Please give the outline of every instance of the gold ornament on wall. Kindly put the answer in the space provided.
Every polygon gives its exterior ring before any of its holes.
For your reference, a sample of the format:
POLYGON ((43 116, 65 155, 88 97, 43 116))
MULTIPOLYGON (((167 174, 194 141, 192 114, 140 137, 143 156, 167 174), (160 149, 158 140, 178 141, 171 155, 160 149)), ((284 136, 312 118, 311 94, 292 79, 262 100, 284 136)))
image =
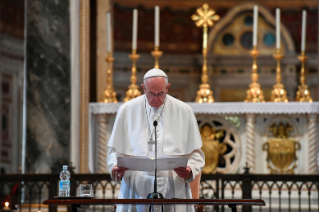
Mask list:
POLYGON ((200 131, 203 143, 202 151, 204 152, 205 156, 205 165, 201 171, 205 174, 213 173, 217 167, 219 160, 220 156, 221 156, 225 153, 227 149, 227 145, 226 144, 222 142, 221 144, 218 139, 224 136, 224 130, 219 130, 221 131, 216 132, 215 128, 211 127, 207 124, 200 129, 200 131))
POLYGON ((276 75, 276 82, 277 82, 273 87, 273 89, 271 93, 271 101, 274 102, 288 102, 286 91, 283 84, 281 84, 281 71, 280 62, 283 57, 284 56, 280 53, 280 49, 277 49, 277 53, 273 55, 273 56, 277 62, 276 75))
POLYGON ((109 103, 117 103, 118 101, 116 97, 116 94, 114 90, 113 83, 113 76, 112 71, 113 67, 112 66, 114 59, 111 55, 110 51, 106 59, 108 66, 106 81, 107 81, 107 85, 103 93, 103 97, 100 101, 100 102, 109 103))
POLYGON ((313 101, 311 97, 310 92, 308 89, 308 87, 305 83, 305 63, 308 59, 307 55, 306 57, 305 55, 305 51, 302 51, 302 52, 301 56, 298 56, 299 61, 300 60, 302 67, 301 66, 300 81, 301 85, 298 86, 298 92, 297 90, 295 101, 304 102, 311 102, 313 101))
POLYGON ((196 22, 195 23, 197 27, 203 27, 203 51, 202 49, 203 56, 203 60, 202 75, 201 80, 202 78, 202 83, 199 87, 199 89, 197 92, 197 96, 195 100, 195 102, 202 103, 210 103, 214 102, 213 93, 210 89, 210 85, 208 84, 207 63, 207 34, 208 27, 209 27, 213 26, 214 22, 214 21, 218 21, 220 18, 216 13, 215 11, 209 8, 208 4, 202 4, 204 5, 196 10, 196 14, 192 15, 192 20, 196 22))
POLYGON ((275 123, 270 126, 269 131, 273 134, 273 138, 269 138, 267 142, 263 144, 263 150, 267 152, 267 166, 270 170, 270 174, 294 174, 294 168, 297 168, 296 162, 297 160, 296 151, 301 149, 300 143, 293 138, 288 136, 293 132, 293 128, 288 122, 284 125, 281 121, 278 125, 275 123))
POLYGON ((136 74, 136 62, 140 56, 141 55, 136 54, 136 50, 134 50, 133 49, 132 54, 129 55, 129 57, 132 61, 132 68, 131 85, 129 85, 128 90, 126 92, 126 97, 124 98, 124 102, 126 102, 137 97, 141 95, 141 93, 138 88, 139 88, 137 84, 136 86, 137 79, 136 74))

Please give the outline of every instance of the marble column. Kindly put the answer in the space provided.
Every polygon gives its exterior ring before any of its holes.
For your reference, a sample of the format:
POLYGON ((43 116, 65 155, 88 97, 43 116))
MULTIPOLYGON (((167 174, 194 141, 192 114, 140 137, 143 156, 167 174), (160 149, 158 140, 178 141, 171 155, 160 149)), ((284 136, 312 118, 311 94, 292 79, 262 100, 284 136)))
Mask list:
POLYGON ((246 117, 246 161, 248 165, 249 168, 250 166, 250 173, 254 173, 255 169, 255 158, 256 160, 255 153, 255 115, 253 114, 247 114, 246 117))
POLYGON ((81 122, 80 131, 80 145, 81 143, 80 152, 80 165, 79 169, 80 173, 88 173, 89 169, 88 164, 89 151, 88 153, 89 146, 88 141, 88 127, 89 113, 88 115, 89 107, 89 82, 90 60, 90 0, 81 0, 81 8, 80 13, 81 21, 80 19, 81 41, 80 55, 81 65, 80 63, 81 71, 80 86, 81 90, 80 91, 81 95, 80 106, 80 124, 81 122))
POLYGON ((70 41, 71 39, 70 46, 70 50, 71 60, 70 64, 71 74, 71 119, 70 142, 70 160, 75 168, 74 170, 77 174, 80 169, 80 130, 81 124, 80 126, 81 104, 81 82, 80 49, 81 44, 80 37, 80 14, 81 2, 78 0, 70 0, 70 41))
POLYGON ((51 167, 56 165, 62 169, 62 164, 69 164, 70 156, 70 24, 69 1, 61 0, 26 0, 26 23, 25 27, 26 33, 26 66, 26 121, 25 125, 26 129, 25 144, 25 173, 51 173, 51 167))
POLYGON ((309 174, 317 174, 318 172, 318 165, 317 156, 318 152, 317 137, 317 131, 316 133, 317 127, 316 125, 317 121, 317 114, 308 114, 308 134, 309 138, 308 149, 309 155, 308 153, 309 174))

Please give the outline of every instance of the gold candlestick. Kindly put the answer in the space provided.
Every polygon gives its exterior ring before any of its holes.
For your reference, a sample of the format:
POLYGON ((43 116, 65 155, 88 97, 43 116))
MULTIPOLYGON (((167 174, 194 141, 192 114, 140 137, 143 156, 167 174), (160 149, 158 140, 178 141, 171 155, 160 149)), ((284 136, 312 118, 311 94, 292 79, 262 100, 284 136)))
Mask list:
POLYGON ((203 27, 203 61, 202 74, 202 78, 201 76, 202 83, 199 87, 195 101, 195 102, 202 103, 210 103, 214 102, 213 93, 210 89, 210 85, 206 82, 208 82, 207 65, 207 32, 208 26, 213 26, 214 22, 214 21, 218 21, 220 18, 215 12, 214 10, 210 9, 209 8, 208 4, 203 4, 202 8, 198 8, 196 11, 197 14, 192 15, 192 20, 196 22, 195 23, 197 27, 203 27))
POLYGON ((113 85, 112 70, 112 66, 114 59, 111 55, 110 51, 106 59, 108 66, 106 82, 107 84, 105 90, 103 94, 103 99, 102 97, 101 102, 108 103, 117 103, 118 101, 116 97, 116 92, 115 94, 113 85))
POLYGON ((288 101, 285 89, 283 84, 281 84, 281 71, 280 62, 283 57, 283 54, 280 53, 280 49, 277 49, 277 53, 273 55, 273 56, 277 62, 276 75, 276 82, 277 82, 273 87, 273 89, 271 95, 271 101, 276 102, 288 102, 288 101))
POLYGON ((137 97, 141 95, 141 92, 139 91, 139 87, 140 86, 136 85, 137 80, 136 73, 136 61, 139 59, 140 55, 136 54, 136 49, 134 49, 133 51, 132 49, 132 54, 129 55, 129 57, 132 61, 132 71, 131 82, 132 84, 128 86, 128 90, 126 92, 126 96, 124 100, 124 102, 126 102, 137 97))
POLYGON ((253 58, 252 73, 251 78, 253 82, 249 85, 249 90, 247 90, 247 96, 245 100, 245 102, 264 102, 264 99, 263 92, 260 87, 260 85, 261 84, 257 83, 258 79, 258 75, 257 70, 258 69, 256 59, 258 57, 259 53, 258 49, 257 51, 257 46, 254 46, 252 51, 250 51, 250 54, 253 58))
POLYGON ((159 68, 159 57, 161 57, 163 53, 162 51, 159 51, 159 46, 155 46, 155 50, 151 52, 152 55, 155 59, 155 64, 154 68, 160 69, 159 68))
POLYGON ((305 55, 305 51, 302 51, 302 52, 301 56, 298 56, 299 61, 300 60, 302 67, 301 65, 300 81, 301 85, 298 86, 298 92, 297 90, 295 101, 304 102, 311 102, 313 101, 311 97, 310 92, 308 89, 308 87, 305 83, 305 63, 308 59, 307 55, 306 57, 305 55))

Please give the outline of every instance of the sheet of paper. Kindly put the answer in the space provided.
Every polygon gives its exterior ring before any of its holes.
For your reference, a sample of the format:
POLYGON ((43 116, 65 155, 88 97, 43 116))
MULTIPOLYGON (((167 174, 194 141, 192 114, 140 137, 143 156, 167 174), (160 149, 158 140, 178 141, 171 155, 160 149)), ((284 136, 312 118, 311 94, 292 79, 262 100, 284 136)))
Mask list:
MULTIPOLYGON (((117 159, 117 166, 120 167, 125 167, 129 169, 129 170, 144 171, 149 171, 147 172, 155 171, 155 159, 148 158, 132 157, 118 156, 117 159)), ((157 158, 157 169, 158 171, 165 170, 173 170, 174 168, 183 167, 187 167, 188 156, 184 156, 176 157, 178 156, 170 157, 166 157, 168 156, 161 158, 157 158)))

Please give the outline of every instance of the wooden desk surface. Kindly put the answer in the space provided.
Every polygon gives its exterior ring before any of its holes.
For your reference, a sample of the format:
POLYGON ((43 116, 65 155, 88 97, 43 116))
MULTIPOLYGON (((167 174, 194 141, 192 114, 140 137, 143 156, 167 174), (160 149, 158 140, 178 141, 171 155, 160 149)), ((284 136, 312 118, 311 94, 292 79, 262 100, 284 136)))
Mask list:
MULTIPOLYGON (((265 206, 265 201, 258 199, 154 199, 153 204, 183 204, 206 205, 233 205, 254 206, 265 206)), ((149 199, 48 199, 43 202, 44 205, 51 205, 49 206, 58 205, 105 205, 128 204, 151 204, 153 200, 149 199)))

